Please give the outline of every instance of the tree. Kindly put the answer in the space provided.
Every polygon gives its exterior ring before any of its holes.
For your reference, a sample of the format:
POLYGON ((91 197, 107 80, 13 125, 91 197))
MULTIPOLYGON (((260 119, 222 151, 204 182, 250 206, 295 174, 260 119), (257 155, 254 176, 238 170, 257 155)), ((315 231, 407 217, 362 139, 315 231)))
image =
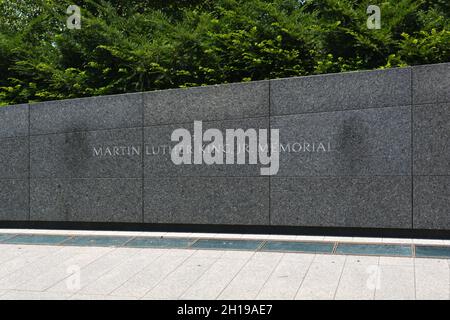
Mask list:
POLYGON ((386 0, 380 4, 382 29, 370 31, 366 25, 367 16, 366 7, 374 1, 364 0, 309 0, 303 4, 297 0, 142 0, 78 1, 82 15, 82 29, 69 31, 66 26, 66 9, 74 1, 64 0, 0 0, 0 105, 120 93, 296 76, 365 69, 373 69, 450 61, 449 3, 445 0, 386 0))

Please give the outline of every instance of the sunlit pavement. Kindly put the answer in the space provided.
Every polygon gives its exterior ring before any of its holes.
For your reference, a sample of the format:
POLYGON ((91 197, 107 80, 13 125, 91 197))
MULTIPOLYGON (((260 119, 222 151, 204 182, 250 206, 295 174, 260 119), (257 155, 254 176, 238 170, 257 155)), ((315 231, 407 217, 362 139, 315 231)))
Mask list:
MULTIPOLYGON (((0 299, 228 299, 450 299, 450 259, 385 256, 275 252, 267 252, 255 250, 208 250, 169 248, 145 248, 96 246, 11 244, 0 244, 0 299)), ((450 246, 450 240, 395 239, 297 236, 143 232, 112 232, 33 230, 0 230, 0 234, 22 234, 151 237, 178 238, 182 237, 195 238, 246 239, 253 240, 333 242, 382 244, 387 243, 450 246)))

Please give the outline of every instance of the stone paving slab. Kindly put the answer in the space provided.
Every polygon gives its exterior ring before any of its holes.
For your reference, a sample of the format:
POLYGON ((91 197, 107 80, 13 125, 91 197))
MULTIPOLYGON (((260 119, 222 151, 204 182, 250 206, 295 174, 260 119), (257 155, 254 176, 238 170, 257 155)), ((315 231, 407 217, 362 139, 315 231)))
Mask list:
POLYGON ((436 259, 365 256, 347 256, 316 254, 265 252, 142 248, 68 247, 39 245, 0 245, 0 282, 8 283, 8 288, 0 288, 0 300, 13 299, 160 299, 164 298, 177 299, 429 299, 450 299, 450 268, 448 259, 436 259), (20 250, 24 251, 19 254, 13 253, 20 250))

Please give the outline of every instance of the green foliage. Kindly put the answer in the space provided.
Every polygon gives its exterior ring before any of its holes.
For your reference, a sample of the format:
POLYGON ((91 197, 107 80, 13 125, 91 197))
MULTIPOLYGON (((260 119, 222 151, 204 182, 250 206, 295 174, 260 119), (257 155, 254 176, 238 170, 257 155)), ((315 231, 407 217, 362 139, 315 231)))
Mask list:
POLYGON ((367 17, 366 8, 373 0, 309 0, 303 4, 297 0, 128 0, 76 1, 82 10, 82 29, 70 31, 66 26, 66 10, 73 0, 0 0, 0 105, 182 87, 356 70, 383 68, 450 61, 449 1, 445 0, 388 0, 378 3, 381 9, 381 30, 369 30, 366 25, 367 17))

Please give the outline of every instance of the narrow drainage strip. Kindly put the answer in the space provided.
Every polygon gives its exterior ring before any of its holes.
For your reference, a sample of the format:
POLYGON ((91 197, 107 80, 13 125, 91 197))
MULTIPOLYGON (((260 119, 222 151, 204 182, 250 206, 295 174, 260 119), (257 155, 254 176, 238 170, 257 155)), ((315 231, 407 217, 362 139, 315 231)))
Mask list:
POLYGON ((59 246, 63 246, 66 244, 64 243, 74 238, 76 236, 69 236, 68 238, 64 240, 57 244, 59 246))
POLYGON ((264 250, 262 250, 267 243, 269 241, 265 240, 261 240, 261 244, 259 246, 255 251, 256 252, 261 252, 264 250))
POLYGON ((430 258, 449 259, 450 257, 450 246, 434 245, 416 245, 415 250, 415 256, 418 258, 430 258))
POLYGON ((259 250, 262 245, 264 241, 262 240, 248 240, 232 239, 204 238, 200 240, 194 245, 191 247, 196 249, 215 250, 227 250, 246 251, 250 251, 254 252, 259 250))
POLYGON ((80 246, 87 247, 91 246, 93 247, 97 246, 100 247, 122 247, 126 243, 131 240, 132 237, 126 236, 89 236, 84 235, 80 236, 73 236, 66 239, 61 243, 62 245, 73 246, 80 246))
POLYGON ((131 238, 120 246, 121 247, 126 247, 127 244, 132 241, 136 239, 136 236, 132 237, 129 237, 131 238))
POLYGON ((334 255, 332 254, 336 254, 336 251, 338 246, 338 242, 337 240, 334 244, 331 254, 334 255))
POLYGON ((407 257, 412 257, 412 249, 410 245, 392 244, 375 244, 353 243, 338 243, 335 253, 345 255, 357 255, 380 256, 407 257))
POLYGON ((326 241, 322 242, 316 241, 278 241, 274 241, 268 240, 262 251, 272 252, 291 253, 328 254, 332 254, 334 245, 336 243, 326 241))
MULTIPOLYGON (((387 243, 378 246, 390 247, 393 251, 386 250, 382 251, 376 249, 377 244, 361 243, 352 243, 335 241, 330 252, 327 254, 336 255, 345 255, 382 256, 420 258, 431 258, 450 259, 450 246, 442 245, 435 245, 431 246, 411 244, 409 246, 393 243, 391 244, 387 243), (410 253, 403 252, 408 246, 410 250, 410 253), (352 252, 351 247, 355 246, 356 251, 352 252), (339 250, 337 249, 347 247, 347 250, 339 250), (417 254, 419 247, 421 251, 420 255, 417 254), (394 250, 397 247, 398 251, 394 250)), ((90 236, 65 235, 25 234, 0 234, 0 244, 23 245, 41 245, 65 246, 77 245, 68 243, 77 238, 90 236), (60 241, 53 242, 50 240, 58 238, 65 238, 60 241), (18 242, 14 241, 15 238, 19 238, 18 242), (34 243, 33 238, 38 240, 34 243), (23 241, 19 240, 23 237, 23 241)), ((210 238, 181 238, 188 241, 187 247, 180 247, 170 244, 171 237, 145 237, 131 236, 125 241, 116 245, 110 244, 102 245, 107 247, 136 248, 140 246, 134 246, 129 244, 139 238, 169 240, 165 248, 172 249, 176 248, 201 250, 208 248, 194 247, 200 240, 205 241, 236 241, 240 242, 245 240, 210 238)), ((308 253, 307 251, 285 250, 265 250, 266 246, 275 241, 268 239, 260 239, 258 246, 246 248, 242 248, 213 247, 209 249, 249 251, 258 252, 271 252, 300 253, 308 253)), ((307 242, 299 241, 277 241, 282 242, 300 244, 322 244, 326 243, 331 244, 331 242, 321 241, 307 242)), ((93 238, 102 238, 111 242, 120 237, 110 236, 91 236, 93 238)), ((97 247, 95 243, 84 245, 90 247, 97 247)))
POLYGON ((199 238, 193 238, 193 239, 192 243, 189 244, 187 248, 188 249, 198 250, 194 247, 193 246, 201 239, 199 238))
POLYGON ((20 245, 41 245, 58 246, 62 244, 66 241, 72 236, 68 235, 59 235, 37 234, 15 234, 10 237, 5 238, 0 241, 1 244, 20 245))
POLYGON ((3 242, 13 238, 18 235, 16 234, 1 234, 0 237, 0 244, 4 243, 3 242))

